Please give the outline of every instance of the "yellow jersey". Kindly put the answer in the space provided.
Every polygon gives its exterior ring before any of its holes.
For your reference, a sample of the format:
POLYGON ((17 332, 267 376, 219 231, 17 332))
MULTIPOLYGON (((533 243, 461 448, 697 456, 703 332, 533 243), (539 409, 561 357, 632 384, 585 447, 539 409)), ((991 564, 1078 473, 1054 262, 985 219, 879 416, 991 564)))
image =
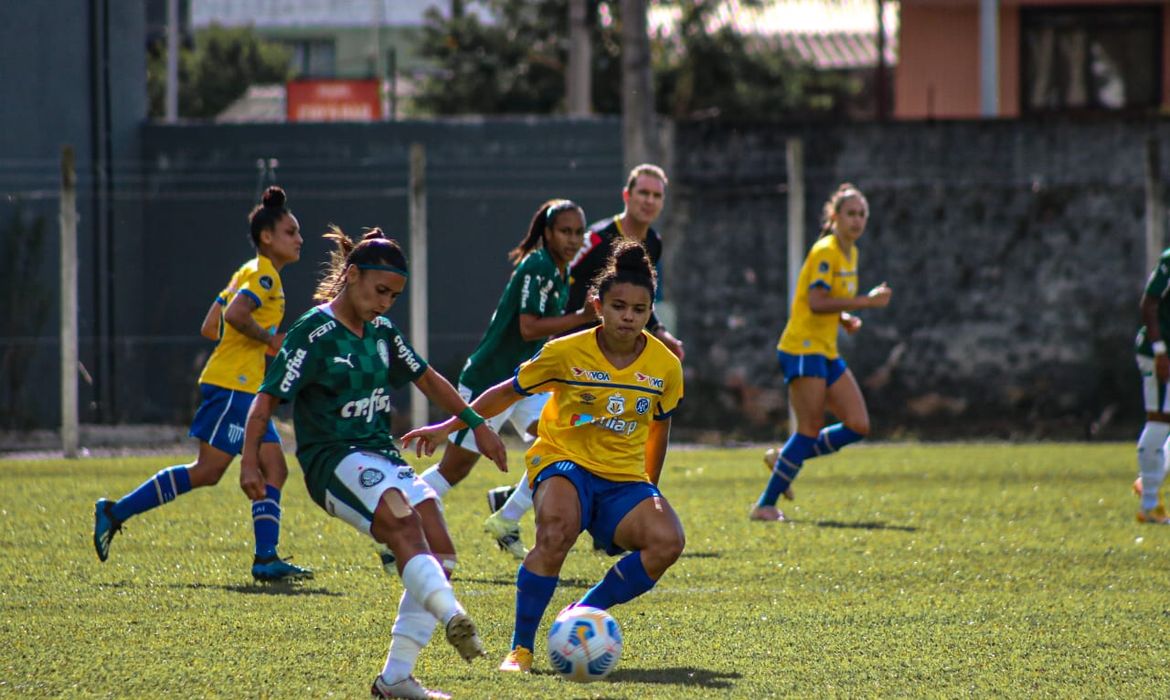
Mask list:
MULTIPOLYGON (((244 335, 221 319, 222 335, 199 378, 199 382, 234 390, 256 393, 264 376, 266 345, 244 335)), ((239 294, 250 298, 256 307, 251 314, 256 323, 271 333, 275 333, 285 313, 285 297, 280 276, 270 260, 261 254, 243 264, 233 275, 228 285, 217 298, 222 313, 239 294)))
POLYGON ((538 437, 526 455, 527 474, 530 482, 545 468, 561 460, 572 460, 597 476, 614 481, 649 481, 645 464, 645 449, 651 420, 669 419, 683 399, 683 378, 681 364, 676 356, 656 338, 643 330, 646 345, 637 359, 624 369, 616 369, 601 351, 596 337, 601 328, 591 328, 547 342, 537 355, 520 365, 513 380, 513 388, 522 395, 546 392, 554 394, 542 410, 538 426, 538 437))
POLYGON ((841 248, 836 235, 828 235, 819 239, 813 246, 803 264, 797 283, 789 318, 777 346, 778 350, 795 355, 819 354, 833 360, 839 356, 837 345, 840 312, 814 313, 809 306, 809 290, 818 287, 827 289, 831 298, 850 298, 856 296, 858 287, 857 272, 858 251, 855 244, 847 255, 841 248))

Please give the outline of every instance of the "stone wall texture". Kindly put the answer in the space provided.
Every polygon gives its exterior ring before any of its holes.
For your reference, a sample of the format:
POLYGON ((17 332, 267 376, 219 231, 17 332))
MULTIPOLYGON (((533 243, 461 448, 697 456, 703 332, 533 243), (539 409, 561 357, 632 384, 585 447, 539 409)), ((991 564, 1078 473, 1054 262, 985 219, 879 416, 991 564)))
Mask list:
POLYGON ((787 397, 775 360, 775 344, 787 318, 787 139, 803 140, 807 248, 817 237, 822 205, 840 181, 853 182, 866 193, 872 213, 859 245, 861 289, 886 281, 895 290, 890 308, 860 312, 865 324, 859 335, 841 340, 841 351, 864 389, 876 437, 962 438, 967 437, 1071 438, 1136 436, 1142 420, 1140 381, 1133 362, 1132 340, 1139 323, 1138 302, 1146 279, 1145 182, 1147 143, 1153 138, 1162 163, 1167 163, 1170 121, 1115 120, 1086 122, 973 122, 733 127, 708 123, 676 125, 665 230, 665 296, 677 306, 677 333, 687 342, 688 407, 677 424, 723 439, 754 439, 787 434, 787 397))

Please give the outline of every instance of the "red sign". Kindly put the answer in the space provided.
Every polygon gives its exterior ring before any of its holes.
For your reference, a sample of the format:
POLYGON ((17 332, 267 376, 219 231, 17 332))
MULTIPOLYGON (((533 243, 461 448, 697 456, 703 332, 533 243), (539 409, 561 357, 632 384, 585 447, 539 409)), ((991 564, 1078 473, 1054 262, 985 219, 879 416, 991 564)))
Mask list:
POLYGON ((299 80, 288 83, 286 97, 288 120, 293 122, 322 121, 373 121, 381 119, 381 105, 378 80, 299 80))

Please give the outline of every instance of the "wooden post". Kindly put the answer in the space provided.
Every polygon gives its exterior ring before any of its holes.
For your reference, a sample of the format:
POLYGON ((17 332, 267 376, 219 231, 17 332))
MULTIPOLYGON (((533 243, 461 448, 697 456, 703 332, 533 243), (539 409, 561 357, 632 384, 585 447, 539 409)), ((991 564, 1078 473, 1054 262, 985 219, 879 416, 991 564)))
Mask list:
POLYGON ((587 116, 591 114, 591 47, 587 24, 588 10, 586 0, 569 0, 568 6, 569 34, 569 58, 566 74, 567 111, 570 116, 587 116))
POLYGON ((75 157, 72 146, 67 145, 62 148, 60 208, 60 328, 61 432, 62 449, 65 457, 72 459, 78 457, 79 445, 78 375, 78 285, 76 183, 75 157))
MULTIPOLYGON (((805 248, 805 189, 803 159, 803 144, 800 138, 789 138, 786 143, 787 197, 788 221, 787 260, 787 284, 788 290, 786 311, 790 313, 797 291, 797 282, 802 265, 805 248)), ((789 407, 789 425, 790 433, 796 433, 796 416, 790 402, 789 407)))
POLYGON ((621 0, 622 38, 622 93, 623 153, 625 172, 642 163, 656 163, 658 159, 657 146, 655 105, 651 72, 651 61, 647 22, 647 0, 621 0))
MULTIPOLYGON (((426 175, 426 157, 425 146, 420 143, 413 143, 410 148, 409 216, 411 257, 409 282, 410 298, 410 342, 422 358, 429 356, 428 329, 427 264, 426 175)), ((411 393, 411 420, 413 428, 428 424, 428 401, 421 391, 412 386, 411 393)))
POLYGON ((1156 136, 1150 136, 1146 142, 1145 165, 1145 266, 1142 274, 1147 274, 1158 265, 1163 250, 1165 209, 1162 197, 1162 186, 1160 172, 1160 142, 1156 136))

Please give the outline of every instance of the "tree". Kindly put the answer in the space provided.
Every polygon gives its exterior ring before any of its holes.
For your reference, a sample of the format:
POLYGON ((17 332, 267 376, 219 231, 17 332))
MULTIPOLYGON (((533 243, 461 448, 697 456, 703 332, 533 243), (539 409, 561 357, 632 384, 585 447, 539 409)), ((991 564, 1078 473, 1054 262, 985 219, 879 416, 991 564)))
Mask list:
MULTIPOLYGON (((565 111, 565 73, 568 61, 568 0, 467 0, 461 16, 446 17, 435 8, 427 13, 421 52, 438 66, 438 72, 422 82, 417 102, 423 110, 441 114, 551 113, 565 111), (480 14, 491 15, 492 23, 480 21, 480 14), (481 12, 467 12, 472 5, 481 12)), ((670 35, 650 37, 656 111, 679 118, 714 115, 749 120, 839 113, 857 86, 841 76, 818 73, 763 39, 741 35, 729 26, 708 30, 721 3, 690 0, 661 0, 660 5, 673 4, 680 18, 670 35)), ((622 113, 621 0, 586 0, 589 31, 592 44, 592 98, 595 111, 604 114, 622 113)), ((740 0, 741 4, 759 4, 765 0, 740 0)))
MULTIPOLYGON (((279 43, 263 41, 251 28, 227 28, 214 24, 198 33, 193 47, 181 49, 179 65, 179 115, 186 118, 212 118, 245 93, 251 84, 285 83, 291 76, 291 50, 279 43)), ((156 42, 148 53, 147 80, 151 117, 162 117, 165 111, 166 49, 164 42, 156 42)))

